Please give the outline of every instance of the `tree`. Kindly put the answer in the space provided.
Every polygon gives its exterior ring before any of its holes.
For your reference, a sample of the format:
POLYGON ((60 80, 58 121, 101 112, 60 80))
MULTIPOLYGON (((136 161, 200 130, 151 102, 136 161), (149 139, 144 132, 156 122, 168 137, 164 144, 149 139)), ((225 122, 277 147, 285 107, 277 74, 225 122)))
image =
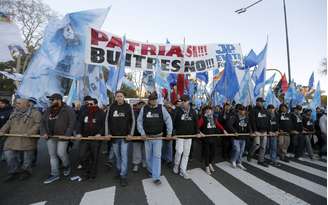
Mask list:
POLYGON ((10 16, 13 21, 17 24, 21 31, 24 42, 27 49, 28 53, 20 58, 16 59, 16 72, 23 73, 25 70, 31 57, 35 50, 39 47, 43 37, 43 31, 48 22, 50 18, 56 17, 57 15, 49 6, 45 4, 40 0, 0 0, 0 7, 4 12, 10 16))

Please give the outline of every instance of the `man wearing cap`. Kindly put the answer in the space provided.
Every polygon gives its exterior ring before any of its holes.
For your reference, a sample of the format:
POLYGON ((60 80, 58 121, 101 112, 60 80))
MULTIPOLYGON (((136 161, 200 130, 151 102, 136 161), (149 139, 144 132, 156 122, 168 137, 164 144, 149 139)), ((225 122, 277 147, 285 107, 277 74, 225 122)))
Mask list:
MULTIPOLYGON (((7 99, 1 98, 0 101, 0 129, 6 123, 9 118, 10 115, 12 111, 12 107, 10 105, 9 101, 7 99)), ((3 146, 5 141, 5 137, 0 137, 0 160, 2 160, 4 159, 3 150, 3 146)))
MULTIPOLYGON (((32 163, 34 151, 37 145, 37 141, 35 138, 25 137, 7 137, 4 146, 4 152, 8 167, 8 175, 5 181, 10 181, 14 179, 18 176, 22 180, 28 179, 32 173, 32 163), (21 164, 18 160, 21 154, 23 155, 23 160, 21 164)), ((38 134, 40 127, 41 114, 36 110, 31 108, 28 100, 21 98, 16 101, 15 108, 10 116, 8 121, 4 124, 0 130, 0 136, 7 133, 12 134, 28 134, 26 135, 38 134)))
POLYGON ((166 125, 167 138, 171 138, 172 130, 172 120, 169 113, 163 105, 158 105, 157 102, 158 97, 156 92, 153 93, 148 96, 148 104, 141 108, 139 115, 137 120, 138 130, 143 138, 149 137, 154 139, 146 140, 145 143, 145 147, 147 167, 152 176, 153 182, 158 185, 161 184, 160 178, 161 170, 161 161, 162 143, 162 139, 155 139, 163 136, 163 132, 164 124, 166 125))
POLYGON ((109 137, 116 136, 124 136, 127 138, 119 139, 113 139, 113 148, 116 160, 116 164, 117 172, 116 178, 120 178, 120 183, 123 187, 128 185, 127 179, 128 169, 128 147, 129 143, 127 140, 133 135, 135 126, 135 120, 133 110, 129 104, 125 102, 124 97, 124 93, 121 91, 117 91, 115 94, 115 103, 111 104, 108 110, 106 115, 105 126, 105 135, 109 137))
POLYGON ((46 110, 42 116, 40 133, 41 137, 45 138, 47 141, 48 152, 50 157, 51 172, 48 178, 44 182, 44 184, 48 184, 60 179, 59 162, 59 157, 61 161, 64 168, 63 175, 65 176, 69 176, 71 171, 70 163, 67 151, 68 141, 59 139, 51 136, 72 136, 75 125, 76 118, 74 110, 70 107, 66 105, 63 101, 62 94, 56 93, 50 96, 47 96, 51 104, 46 110))
MULTIPOLYGON (((177 108, 174 119, 173 124, 174 130, 176 135, 197 135, 197 137, 201 137, 199 128, 197 122, 197 115, 195 111, 191 108, 189 99, 189 95, 184 95, 180 98, 183 101, 181 107, 177 108)), ((178 175, 179 171, 180 166, 180 175, 186 179, 190 178, 187 173, 187 166, 192 142, 192 138, 177 138, 176 143, 175 149, 176 149, 174 165, 173 172, 178 175)))
POLYGON ((290 144, 290 138, 289 133, 292 128, 292 123, 290 113, 288 113, 288 108, 286 104, 281 104, 279 108, 278 116, 279 126, 279 133, 280 131, 279 138, 279 146, 278 144, 279 150, 280 160, 287 162, 289 162, 289 160, 286 156, 287 154, 287 150, 290 144))
POLYGON ((252 147, 251 147, 246 160, 250 161, 254 154, 257 149, 259 149, 258 160, 258 164, 265 167, 268 167, 268 164, 264 161, 264 157, 266 149, 267 141, 267 133, 269 125, 269 118, 268 114, 263 105, 264 99, 260 97, 256 99, 256 105, 252 111, 250 113, 250 120, 252 128, 255 134, 255 138, 253 139, 253 143, 252 147))

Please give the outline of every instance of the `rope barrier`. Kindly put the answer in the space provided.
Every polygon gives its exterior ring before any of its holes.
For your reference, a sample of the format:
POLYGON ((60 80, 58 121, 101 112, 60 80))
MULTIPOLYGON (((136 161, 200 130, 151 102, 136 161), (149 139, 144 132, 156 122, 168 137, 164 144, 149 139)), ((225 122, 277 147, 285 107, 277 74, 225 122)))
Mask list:
MULTIPOLYGON (((60 140, 65 140, 86 141, 110 141, 113 139, 125 139, 129 141, 151 140, 160 140, 158 139, 167 140, 175 140, 179 138, 194 138, 201 139, 207 137, 222 137, 226 136, 235 137, 244 137, 246 136, 251 137, 255 137, 257 136, 253 133, 231 133, 227 134, 213 134, 203 135, 199 138, 198 135, 177 135, 170 137, 153 137, 147 136, 146 138, 139 136, 133 136, 129 137, 125 136, 113 136, 109 137, 105 136, 90 136, 86 137, 66 136, 57 135, 53 136, 49 136, 49 138, 56 138, 60 140)), ((6 137, 19 137, 36 138, 36 139, 45 137, 38 135, 16 134, 4 134, 1 136, 6 137)), ((271 135, 267 134, 262 136, 272 137, 276 137, 280 135, 282 135, 297 134, 295 133, 280 132, 276 135, 271 135)), ((313 132, 303 132, 300 134, 316 134, 313 132)))

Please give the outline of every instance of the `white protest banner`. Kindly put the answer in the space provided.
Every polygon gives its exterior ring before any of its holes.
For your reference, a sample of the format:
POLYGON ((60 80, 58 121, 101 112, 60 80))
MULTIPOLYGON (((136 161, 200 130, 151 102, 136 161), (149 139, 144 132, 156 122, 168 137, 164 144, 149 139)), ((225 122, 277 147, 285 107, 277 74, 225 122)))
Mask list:
MULTIPOLYGON (((156 59, 159 59, 162 71, 170 73, 189 73, 209 71, 215 68, 224 68, 224 62, 226 55, 230 55, 234 65, 238 68, 242 68, 242 54, 240 44, 214 44, 192 45, 157 44, 153 43, 147 43, 131 40, 127 40, 126 60, 125 64, 126 68, 146 71, 144 70, 154 71, 156 64, 156 59)), ((105 66, 117 66, 119 63, 122 45, 122 37, 106 32, 98 30, 94 28, 90 28, 87 38, 86 48, 85 63, 89 64, 105 66)))

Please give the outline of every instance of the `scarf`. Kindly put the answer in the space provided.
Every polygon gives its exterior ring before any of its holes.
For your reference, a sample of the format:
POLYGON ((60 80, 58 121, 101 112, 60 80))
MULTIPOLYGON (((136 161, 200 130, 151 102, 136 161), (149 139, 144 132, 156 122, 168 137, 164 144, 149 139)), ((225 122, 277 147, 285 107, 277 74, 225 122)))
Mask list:
POLYGON ((88 129, 93 129, 94 127, 93 119, 95 114, 95 113, 100 109, 96 106, 92 107, 88 107, 87 110, 88 119, 87 126, 88 129))
POLYGON ((25 124, 27 121, 30 117, 32 110, 31 108, 24 108, 26 109, 19 108, 15 108, 13 112, 10 116, 9 120, 11 120, 17 118, 22 118, 25 124))

